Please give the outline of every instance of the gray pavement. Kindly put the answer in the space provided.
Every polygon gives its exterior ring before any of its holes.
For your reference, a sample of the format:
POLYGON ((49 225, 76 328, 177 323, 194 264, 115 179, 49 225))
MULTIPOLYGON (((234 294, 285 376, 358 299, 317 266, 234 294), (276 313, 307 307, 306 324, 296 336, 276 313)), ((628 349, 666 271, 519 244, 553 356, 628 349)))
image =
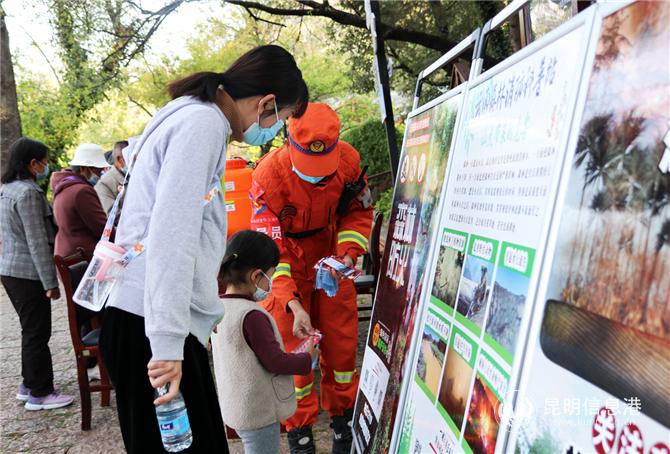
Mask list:
MULTIPOLYGON (((20 381, 20 327, 18 318, 2 286, 0 286, 0 453, 34 452, 43 453, 93 454, 98 453, 112 454, 125 452, 119 430, 115 407, 115 398, 112 392, 111 407, 101 407, 99 394, 95 393, 92 398, 92 427, 90 431, 80 431, 81 411, 74 356, 68 329, 65 299, 52 302, 52 335, 50 345, 54 365, 55 384, 63 393, 76 395, 73 406, 57 410, 30 412, 25 410, 22 403, 14 398, 20 381)), ((331 436, 327 415, 322 414, 314 431, 319 453, 329 453, 331 436)), ((360 323, 359 361, 367 329, 367 323, 360 323)), ((232 454, 242 454, 243 450, 238 440, 230 440, 230 449, 232 454)), ((282 443, 282 453, 288 452, 285 439, 282 443)))
POLYGON ((20 381, 20 345, 21 341, 19 320, 3 288, 0 285, 0 453, 27 452, 52 453, 121 453, 125 452, 118 427, 114 397, 110 407, 100 407, 99 394, 93 394, 92 429, 85 432, 80 430, 81 420, 81 411, 78 387, 76 377, 75 360, 67 325, 67 313, 64 299, 52 302, 52 335, 50 345, 54 370, 55 384, 63 393, 76 395, 73 406, 55 410, 30 412, 24 409, 22 403, 14 398, 20 381))

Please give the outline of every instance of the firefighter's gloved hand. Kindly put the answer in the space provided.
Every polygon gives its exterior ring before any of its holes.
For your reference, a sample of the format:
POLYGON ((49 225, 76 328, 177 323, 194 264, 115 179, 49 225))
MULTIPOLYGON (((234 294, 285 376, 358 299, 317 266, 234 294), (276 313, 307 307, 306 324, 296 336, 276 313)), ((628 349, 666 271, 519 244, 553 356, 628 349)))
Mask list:
POLYGON ((325 293, 330 297, 334 297, 337 293, 339 285, 338 282, 338 278, 333 276, 328 268, 322 264, 321 264, 317 270, 316 277, 315 288, 324 290, 325 293))

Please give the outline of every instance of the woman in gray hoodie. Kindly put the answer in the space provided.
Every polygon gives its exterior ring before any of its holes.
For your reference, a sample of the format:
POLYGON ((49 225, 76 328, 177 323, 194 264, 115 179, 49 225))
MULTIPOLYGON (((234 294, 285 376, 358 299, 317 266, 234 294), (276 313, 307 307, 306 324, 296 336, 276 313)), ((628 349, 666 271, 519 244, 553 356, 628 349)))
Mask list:
POLYGON ((162 452, 163 448, 154 406, 170 402, 180 390, 185 402, 193 438, 189 452, 228 452, 214 384, 209 365, 206 347, 211 331, 223 316, 223 307, 218 297, 217 276, 225 250, 226 210, 220 183, 225 167, 227 145, 230 140, 243 141, 251 145, 261 145, 274 137, 289 116, 301 116, 308 103, 308 90, 293 57, 283 48, 273 45, 257 47, 243 55, 223 73, 196 73, 171 83, 167 89, 173 99, 152 118, 140 138, 126 149, 131 174, 115 241, 127 250, 137 250, 108 300, 100 342, 104 362, 116 391, 118 415, 125 446, 129 453, 162 452), (169 384, 169 393, 156 398, 154 390, 169 384))

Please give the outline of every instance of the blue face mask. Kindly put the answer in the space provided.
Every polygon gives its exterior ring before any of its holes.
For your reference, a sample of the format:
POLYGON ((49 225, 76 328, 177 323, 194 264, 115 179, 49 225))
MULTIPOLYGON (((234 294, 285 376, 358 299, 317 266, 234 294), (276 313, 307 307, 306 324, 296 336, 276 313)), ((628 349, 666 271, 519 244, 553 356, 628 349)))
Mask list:
POLYGON ((126 165, 124 165, 123 169, 122 167, 121 173, 125 176, 128 172, 128 166, 126 165))
POLYGON ((257 119, 257 122, 253 123, 243 134, 243 141, 250 145, 263 145, 275 137, 283 126, 284 122, 278 118, 277 106, 275 101, 275 110, 277 122, 268 128, 262 128, 259 123, 260 119, 257 119))
POLYGON ((327 295, 332 298, 337 294, 339 285, 338 281, 322 263, 317 270, 315 284, 315 288, 323 290, 327 295))
POLYGON ((268 298, 271 293, 272 289, 272 279, 266 275, 262 270, 261 273, 268 281, 268 290, 265 290, 257 286, 253 295, 253 299, 257 302, 263 301, 268 298))
POLYGON ((94 174, 93 174, 86 180, 93 186, 95 186, 99 180, 100 179, 98 175, 94 174))
POLYGON ((318 176, 314 177, 303 174, 293 166, 292 170, 295 173, 304 181, 314 184, 318 183, 323 180, 326 176, 318 176))
POLYGON ((49 174, 49 166, 47 163, 44 168, 40 173, 36 174, 36 179, 39 180, 43 180, 47 178, 49 174))

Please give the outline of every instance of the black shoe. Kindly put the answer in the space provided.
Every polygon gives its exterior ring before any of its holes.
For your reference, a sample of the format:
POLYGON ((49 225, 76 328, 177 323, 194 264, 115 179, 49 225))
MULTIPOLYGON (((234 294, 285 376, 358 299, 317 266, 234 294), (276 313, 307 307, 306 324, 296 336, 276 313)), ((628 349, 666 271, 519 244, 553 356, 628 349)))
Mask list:
POLYGON ((311 427, 307 426, 297 428, 293 429, 288 432, 288 439, 290 454, 315 454, 315 446, 311 427))
POLYGON ((353 409, 348 409, 343 416, 335 416, 331 417, 331 422, 330 426, 333 430, 334 434, 333 437, 332 454, 349 454, 351 450, 352 440, 352 427, 353 409))

